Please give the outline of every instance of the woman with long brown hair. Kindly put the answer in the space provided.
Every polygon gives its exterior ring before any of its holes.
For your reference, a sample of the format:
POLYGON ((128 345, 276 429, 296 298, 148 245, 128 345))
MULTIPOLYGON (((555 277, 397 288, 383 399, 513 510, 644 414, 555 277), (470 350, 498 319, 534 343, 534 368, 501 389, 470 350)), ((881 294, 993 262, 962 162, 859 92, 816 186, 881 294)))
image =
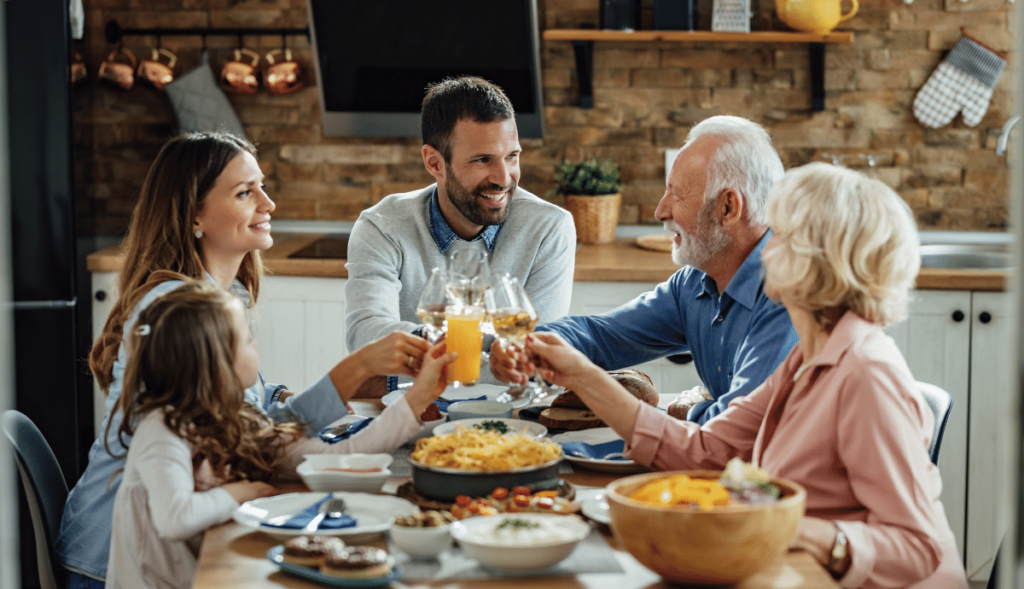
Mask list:
MULTIPOLYGON (((121 456, 127 447, 116 434, 123 416, 116 406, 121 395, 128 352, 123 344, 124 334, 130 331, 140 311, 188 279, 205 280, 238 297, 249 311, 255 305, 263 272, 260 253, 273 245, 269 222, 275 205, 264 191, 263 174, 255 158, 255 148, 245 140, 223 133, 196 133, 173 138, 161 149, 143 184, 125 242, 117 300, 90 357, 90 365, 101 387, 108 392, 103 427, 110 437, 96 440, 90 450, 88 467, 68 497, 56 545, 59 562, 73 573, 68 587, 103 587, 106 572, 112 507, 123 463, 106 452, 105 445, 121 456)), ((283 386, 266 384, 261 374, 254 385, 245 390, 245 400, 275 421, 303 423, 314 432, 347 413, 345 405, 363 382, 374 375, 405 374, 413 376, 429 345, 425 340, 405 333, 394 333, 354 351, 304 392, 289 394, 283 386)), ((419 429, 418 417, 429 402, 404 401, 389 407, 382 416, 359 433, 340 443, 340 448, 353 452, 391 451, 419 429)))

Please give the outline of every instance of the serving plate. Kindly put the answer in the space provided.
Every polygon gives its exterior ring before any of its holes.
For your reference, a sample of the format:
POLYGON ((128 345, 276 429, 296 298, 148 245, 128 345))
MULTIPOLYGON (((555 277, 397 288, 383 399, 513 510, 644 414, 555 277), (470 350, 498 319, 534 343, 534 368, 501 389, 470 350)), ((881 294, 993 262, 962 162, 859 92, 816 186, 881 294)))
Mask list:
MULTIPOLYGON (((334 496, 344 499, 346 506, 346 513, 356 519, 358 525, 349 528, 317 530, 314 535, 340 536, 349 541, 355 542, 369 539, 390 528, 392 518, 399 515, 410 515, 419 511, 418 507, 406 500, 391 496, 356 493, 336 492, 334 496)), ((268 534, 274 537, 282 538, 307 534, 301 529, 292 529, 263 526, 263 522, 276 517, 298 513, 325 498, 329 494, 325 493, 304 492, 306 493, 291 493, 248 501, 237 508, 233 514, 233 519, 239 524, 268 534)))
POLYGON ((267 555, 268 560, 277 565, 283 570, 292 574, 332 586, 353 588, 376 587, 387 585, 401 578, 402 571, 401 566, 395 563, 393 558, 389 558, 392 568, 389 574, 384 576, 366 579, 345 579, 325 574, 316 569, 295 564, 284 561, 282 556, 284 545, 278 545, 268 550, 267 555))
POLYGON ((433 435, 441 435, 454 432, 459 423, 471 431, 483 431, 475 427, 478 424, 489 421, 499 421, 505 423, 508 427, 508 434, 514 434, 525 433, 528 435, 538 438, 544 437, 548 431, 546 427, 538 423, 518 419, 504 418, 478 418, 474 419, 467 419, 443 423, 434 427, 433 435))
MULTIPOLYGON (((650 470, 645 466, 631 460, 609 460, 575 456, 564 454, 564 458, 572 464, 587 470, 612 474, 626 474, 644 472, 650 470)), ((606 427, 567 432, 555 435, 550 438, 554 442, 561 443, 575 441, 591 444, 599 444, 622 438, 610 428, 606 427)))

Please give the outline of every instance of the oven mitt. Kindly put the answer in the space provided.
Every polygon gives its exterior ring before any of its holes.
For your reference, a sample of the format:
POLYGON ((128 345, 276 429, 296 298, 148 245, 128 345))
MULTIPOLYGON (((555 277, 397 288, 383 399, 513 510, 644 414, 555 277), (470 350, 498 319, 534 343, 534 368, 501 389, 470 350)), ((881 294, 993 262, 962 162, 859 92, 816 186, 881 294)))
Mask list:
MULTIPOLYGON (((289 529, 301 529, 306 527, 319 513, 319 507, 325 502, 333 498, 333 494, 328 494, 321 500, 293 516, 289 519, 282 523, 272 524, 264 521, 261 525, 265 527, 289 529)), ((357 521, 346 513, 341 516, 336 518, 326 517, 318 524, 318 529, 338 529, 354 527, 357 525, 357 521)))
POLYGON ((241 138, 246 138, 244 129, 226 95, 217 85, 214 74, 209 64, 208 52, 204 51, 198 66, 187 73, 180 76, 165 86, 165 91, 171 102, 177 116, 180 132, 220 131, 230 133, 241 138))
POLYGON ((967 126, 974 127, 981 121, 987 109, 995 84, 1006 65, 1006 57, 986 47, 972 38, 962 34, 946 57, 919 92, 913 103, 913 111, 916 118, 927 127, 938 128, 950 123, 959 111, 963 110, 963 120, 967 126))

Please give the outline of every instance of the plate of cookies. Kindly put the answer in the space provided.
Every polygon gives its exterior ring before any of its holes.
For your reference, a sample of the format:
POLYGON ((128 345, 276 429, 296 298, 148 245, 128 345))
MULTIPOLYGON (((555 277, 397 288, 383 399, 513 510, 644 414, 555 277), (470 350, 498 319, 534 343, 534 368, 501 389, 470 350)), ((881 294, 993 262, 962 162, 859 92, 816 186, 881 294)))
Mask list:
POLYGON ((401 568, 385 550, 370 546, 353 546, 336 537, 304 535, 292 538, 283 544, 272 548, 267 553, 267 558, 283 570, 292 574, 329 585, 340 587, 375 587, 387 585, 401 577, 401 568))

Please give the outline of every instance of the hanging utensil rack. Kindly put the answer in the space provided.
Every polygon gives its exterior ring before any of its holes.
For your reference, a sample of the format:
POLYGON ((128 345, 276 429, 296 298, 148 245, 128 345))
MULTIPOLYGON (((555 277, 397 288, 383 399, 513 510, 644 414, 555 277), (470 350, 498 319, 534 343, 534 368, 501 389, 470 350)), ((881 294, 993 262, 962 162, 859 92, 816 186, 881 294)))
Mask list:
POLYGON ((109 43, 116 44, 125 36, 139 35, 164 36, 192 35, 205 37, 210 36, 238 36, 261 35, 304 36, 310 39, 310 31, 309 27, 301 28, 207 28, 202 27, 188 28, 122 28, 116 20, 110 20, 105 29, 105 37, 109 43))

